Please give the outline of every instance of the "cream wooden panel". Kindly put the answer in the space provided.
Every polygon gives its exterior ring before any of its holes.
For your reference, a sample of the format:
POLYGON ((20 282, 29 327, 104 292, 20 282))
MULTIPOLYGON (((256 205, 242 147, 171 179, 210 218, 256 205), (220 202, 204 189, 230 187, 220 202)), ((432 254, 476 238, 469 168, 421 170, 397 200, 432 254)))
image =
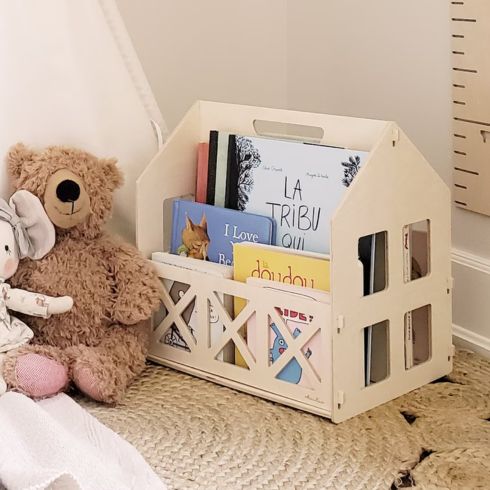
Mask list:
POLYGON ((337 321, 342 318, 343 329, 333 332, 333 385, 334 393, 333 420, 340 421, 374 407, 451 371, 452 344, 451 329, 450 193, 448 188, 403 132, 399 130, 399 139, 393 144, 393 128, 389 128, 352 184, 344 201, 337 210, 332 220, 331 274, 333 318, 337 321), (361 296, 352 286, 352 278, 356 276, 357 246, 360 237, 382 231, 387 231, 388 271, 388 285, 385 290, 369 296, 361 296), (403 225, 430 219, 430 273, 426 277, 407 283, 403 279, 403 225), (432 315, 431 322, 432 336, 430 361, 405 370, 404 351, 404 313, 431 304, 432 315), (365 387, 363 375, 364 327, 389 320, 389 349, 390 371, 387 379, 365 387))
POLYGON ((451 4, 453 97, 454 132, 453 136, 454 146, 453 162, 454 172, 453 202, 459 207, 480 213, 490 215, 490 197, 488 191, 490 179, 490 57, 487 50, 490 45, 490 2, 486 0, 452 0, 451 4))
POLYGON ((160 277, 192 286, 175 306, 168 293, 163 294, 162 301, 169 312, 165 319, 154 329, 150 349, 150 359, 206 378, 256 395, 274 399, 307 411, 330 417, 332 400, 331 331, 330 325, 331 311, 330 304, 317 302, 239 282, 209 276, 204 273, 186 270, 152 261, 160 277), (315 319, 294 340, 277 313, 276 308, 288 308, 311 316, 315 319), (276 362, 269 366, 269 339, 268 316, 274 319, 288 345, 287 349, 276 362), (276 379, 277 375, 294 356, 307 376, 310 388, 276 379), (323 361, 317 373, 312 367, 300 350, 319 331, 323 361), (220 305, 215 293, 245 298, 249 303, 236 319, 232 320, 220 305), (215 359, 217 355, 230 339, 236 344, 250 369, 247 369, 215 359), (210 345, 208 310, 208 301, 212 303, 227 328, 214 347, 210 345), (256 315, 257 326, 261 325, 266 328, 256 328, 257 351, 255 357, 248 348, 238 331, 252 314, 256 315), (174 322, 190 348, 189 352, 164 344, 161 340, 167 330, 174 322), (194 339, 180 315, 196 297, 199 328, 195 330, 194 339))

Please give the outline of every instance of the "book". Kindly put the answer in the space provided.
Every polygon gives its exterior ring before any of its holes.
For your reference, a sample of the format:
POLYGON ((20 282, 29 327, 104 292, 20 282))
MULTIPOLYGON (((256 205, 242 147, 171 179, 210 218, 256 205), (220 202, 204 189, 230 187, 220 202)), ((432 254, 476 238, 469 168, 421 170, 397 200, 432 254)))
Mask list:
POLYGON ((201 142, 198 146, 197 172, 196 175, 196 189, 195 198, 196 202, 206 203, 207 195, 208 169, 209 144, 205 142, 201 142))
POLYGON ((270 218, 180 199, 176 199, 173 204, 171 247, 171 252, 178 255, 182 255, 226 265, 231 265, 233 261, 233 244, 237 242, 246 241, 269 244, 274 241, 275 222, 270 218))
POLYGON ((210 131, 209 142, 208 167, 206 197, 206 203, 210 205, 214 205, 215 203, 216 172, 217 159, 218 143, 218 131, 214 130, 210 131))
MULTIPOLYGON (((330 291, 330 260, 328 255, 311 252, 305 252, 268 245, 263 245, 252 243, 243 242, 234 244, 233 250, 234 258, 234 280, 246 282, 247 278, 252 277, 274 281, 299 287, 304 287, 326 291, 330 291)), ((235 317, 246 306, 246 300, 239 298, 234 298, 234 305, 235 317)), ((240 366, 246 367, 245 361, 237 349, 235 353, 235 363, 240 366)), ((246 338, 246 328, 244 334, 246 338)))
MULTIPOLYGON (((369 384, 373 382, 378 382, 388 377, 389 373, 389 369, 388 342, 389 342, 387 325, 383 322, 377 325, 377 328, 370 327, 369 331, 371 336, 370 347, 371 354, 369 361, 369 384)), ((381 232, 374 235, 374 252, 373 254, 374 262, 371 269, 372 279, 372 290, 374 294, 385 289, 387 285, 387 232, 381 232)))
MULTIPOLYGON (((284 292, 288 295, 319 302, 330 304, 330 296, 327 292, 313 289, 294 286, 251 277, 246 282, 257 287, 284 292)), ((315 372, 319 374, 322 366, 328 372, 328 367, 331 363, 331 352, 322 352, 320 334, 319 330, 301 349, 305 357, 315 372)), ((304 313, 285 308, 277 308, 278 312, 282 318, 293 338, 300 336, 305 327, 313 321, 313 317, 304 313)), ((311 388, 311 384, 308 379, 303 373, 303 368, 294 356, 279 373, 277 379, 311 388)), ((287 343, 275 322, 271 321, 269 325, 269 365, 273 364, 288 348, 287 343)), ((247 323, 247 342, 252 353, 256 358, 257 344, 257 329, 264 326, 257 326, 254 314, 247 323)))
MULTIPOLYGON (((153 252, 152 260, 165 264, 175 266, 183 269, 202 272, 212 276, 231 279, 233 275, 233 267, 179 256, 163 252, 153 252)), ((214 346, 219 340, 226 327, 210 302, 209 304, 210 347, 214 346)), ((190 351, 189 347, 177 326, 173 323, 162 337, 163 343, 182 350, 190 351)), ((163 284, 174 304, 177 304, 190 287, 191 285, 163 278, 163 284)), ((195 332, 198 327, 197 307, 195 297, 183 312, 181 316, 188 328, 191 335, 195 338, 195 332)), ((234 351, 233 346, 225 346, 216 359, 226 362, 234 363, 234 351)), ((224 308, 231 316, 233 312, 233 298, 223 294, 217 294, 218 300, 222 303, 224 308)), ((158 326, 168 313, 167 309, 163 305, 155 321, 158 326)))
MULTIPOLYGON (((380 232, 375 234, 364 236, 359 239, 358 250, 358 255, 359 259, 363 265, 363 294, 367 296, 383 290, 386 286, 386 232, 380 232)), ((377 382, 385 378, 388 374, 386 370, 387 358, 385 330, 381 328, 373 329, 373 326, 367 326, 364 331, 365 363, 365 385, 367 386, 372 382, 377 382)))
POLYGON ((235 147, 235 153, 229 159, 225 207, 268 216, 276 220, 276 239, 275 244, 287 248, 324 253, 330 253, 330 221, 343 196, 369 155, 367 152, 287 140, 230 135, 229 149, 235 147))
MULTIPOLYGON (((412 281, 412 263, 411 240, 411 225, 407 225, 403 227, 403 278, 405 283, 412 281)), ((409 369, 413 367, 413 336, 412 315, 412 311, 408 311, 405 315, 404 320, 405 355, 405 368, 409 369)))
MULTIPOLYGON (((363 294, 366 296, 374 293, 374 270, 376 247, 376 237, 374 234, 360 238, 358 245, 358 256, 363 265, 363 294)), ((371 381, 371 364, 372 360, 371 356, 372 352, 372 326, 369 326, 364 329, 364 346, 365 354, 364 358, 365 386, 369 385, 371 381)))
MULTIPOLYGON (((425 277, 429 272, 430 267, 429 260, 430 239, 429 222, 425 221, 412 226, 410 237, 410 249, 412 257, 411 265, 412 265, 411 279, 416 280, 425 277)), ((412 330, 413 358, 413 365, 418 365, 427 361, 430 357, 430 336, 431 308, 429 304, 416 309, 411 312, 412 330)))
POLYGON ((228 149, 229 143, 229 133, 220 131, 218 133, 216 165, 215 190, 214 197, 214 202, 209 204, 213 204, 220 207, 225 207, 225 199, 227 182, 228 162, 229 153, 228 149))

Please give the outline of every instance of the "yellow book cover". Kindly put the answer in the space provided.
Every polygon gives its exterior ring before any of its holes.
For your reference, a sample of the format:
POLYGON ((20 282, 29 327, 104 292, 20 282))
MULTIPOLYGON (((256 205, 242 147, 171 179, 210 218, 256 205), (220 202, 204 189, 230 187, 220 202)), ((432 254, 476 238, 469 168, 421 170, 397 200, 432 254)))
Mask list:
MULTIPOLYGON (((234 244, 233 251, 234 280, 245 282, 247 278, 252 277, 269 280, 301 287, 330 291, 330 259, 328 255, 301 251, 274 246, 242 242, 234 244)), ((246 304, 246 300, 235 297, 234 304, 235 317, 242 311, 246 304)), ((247 367, 246 363, 238 349, 235 349, 235 364, 243 367, 247 367)))

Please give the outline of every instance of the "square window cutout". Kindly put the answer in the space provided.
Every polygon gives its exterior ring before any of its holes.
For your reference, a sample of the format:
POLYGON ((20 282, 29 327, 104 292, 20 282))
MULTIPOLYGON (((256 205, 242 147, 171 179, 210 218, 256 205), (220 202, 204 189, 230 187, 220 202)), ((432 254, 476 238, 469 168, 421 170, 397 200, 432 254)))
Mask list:
POLYGON ((425 220, 407 225, 403 227, 403 266, 404 282, 407 283, 411 281, 419 279, 428 275, 430 271, 430 220, 425 220))
POLYGON ((386 289, 387 285, 388 270, 387 257, 387 232, 385 231, 361 237, 358 242, 358 260, 362 263, 363 273, 363 295, 367 296, 386 289))
POLYGON ((405 367, 407 370, 424 363, 430 359, 431 355, 431 340, 432 336, 431 321, 432 316, 431 305, 426 305, 406 313, 404 318, 405 334, 405 367))
POLYGON ((389 376, 390 370, 389 339, 389 321, 385 320, 364 328, 364 347, 365 385, 367 386, 384 380, 389 376))

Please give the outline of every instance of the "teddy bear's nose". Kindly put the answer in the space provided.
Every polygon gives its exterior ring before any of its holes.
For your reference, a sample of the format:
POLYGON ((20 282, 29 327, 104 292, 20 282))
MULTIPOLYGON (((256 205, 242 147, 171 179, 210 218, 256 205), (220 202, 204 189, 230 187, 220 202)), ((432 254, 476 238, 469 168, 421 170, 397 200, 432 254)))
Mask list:
POLYGON ((59 200, 63 202, 73 202, 77 201, 80 195, 80 188, 78 184, 72 180, 67 179, 58 184, 56 191, 56 194, 59 200))

